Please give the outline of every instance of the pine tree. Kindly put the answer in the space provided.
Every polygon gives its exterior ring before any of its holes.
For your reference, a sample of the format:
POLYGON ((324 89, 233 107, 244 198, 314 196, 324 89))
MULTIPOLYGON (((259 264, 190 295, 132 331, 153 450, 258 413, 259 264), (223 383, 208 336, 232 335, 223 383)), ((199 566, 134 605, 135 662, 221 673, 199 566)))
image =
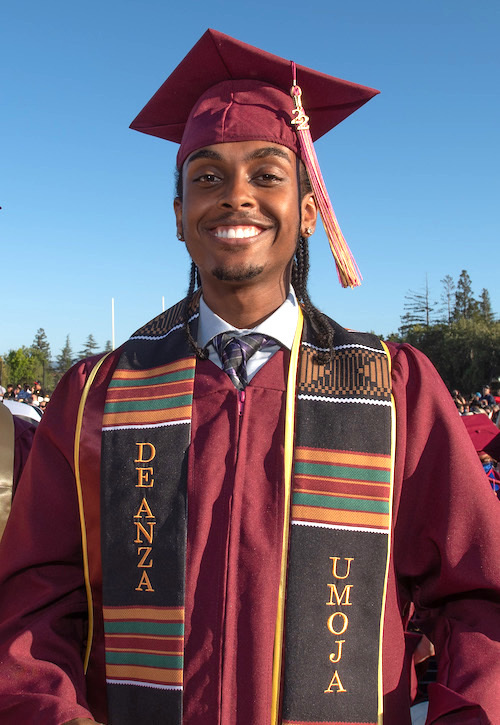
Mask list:
POLYGON ((47 385, 53 386, 51 355, 50 346, 45 332, 43 328, 39 328, 36 333, 31 348, 34 356, 38 361, 35 372, 36 378, 43 381, 42 382, 43 389, 46 390, 47 385))
POLYGON ((423 291, 417 292, 410 290, 405 296, 404 308, 405 312, 401 318, 401 325, 400 330, 403 335, 407 333, 412 327, 420 325, 428 328, 434 321, 434 314, 436 303, 431 300, 427 277, 423 291))
POLYGON ((67 335, 65 344, 61 350, 60 354, 56 357, 56 366, 57 376, 59 380, 73 363, 73 354, 70 342, 70 337, 71 336, 67 335))
POLYGON ((96 353, 99 347, 92 334, 89 334, 82 349, 78 354, 80 359, 82 359, 91 356, 96 353))
POLYGON ((112 351, 112 345, 111 340, 107 340, 103 351, 105 353, 112 351))
POLYGON ((489 293, 487 289, 483 288, 478 302, 479 308, 479 317, 489 324, 494 323, 494 316, 492 308, 491 301, 489 293))
POLYGON ((40 358, 42 360, 49 364, 51 358, 51 354, 50 345, 47 338, 46 334, 43 328, 39 328, 36 333, 31 346, 33 350, 40 358))
POLYGON ((466 270, 463 269, 458 280, 455 295, 455 303, 453 315, 453 319, 456 321, 460 319, 472 319, 478 311, 478 302, 474 299, 472 291, 472 285, 470 277, 466 270))
POLYGON ((443 291, 441 295, 441 300, 443 304, 441 310, 443 313, 444 320, 447 324, 451 323, 453 318, 454 300, 455 284, 451 275, 447 275, 440 281, 443 286, 443 291))

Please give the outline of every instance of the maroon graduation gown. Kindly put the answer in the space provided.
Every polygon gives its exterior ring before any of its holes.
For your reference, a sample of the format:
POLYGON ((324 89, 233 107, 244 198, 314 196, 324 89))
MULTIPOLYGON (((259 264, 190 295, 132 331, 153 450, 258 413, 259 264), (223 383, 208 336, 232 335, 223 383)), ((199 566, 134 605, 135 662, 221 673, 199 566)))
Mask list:
MULTIPOLYGON (((410 600, 416 603, 421 625, 435 643, 440 658, 439 681, 432 694, 429 722, 461 725, 487 723, 476 703, 480 703, 492 723, 500 724, 500 696, 497 684, 500 677, 500 569, 497 551, 498 505, 447 392, 427 358, 408 347, 391 345, 394 393, 397 410, 397 451, 395 485, 393 550, 390 564, 383 647, 384 722, 389 725, 409 724, 408 674, 405 667, 404 622, 410 600)), ((238 417, 236 392, 225 374, 208 361, 198 364, 193 407, 193 442, 190 449, 188 487, 189 509, 186 596, 185 725, 264 725, 269 722, 270 680, 281 538, 283 426, 286 359, 281 351, 255 376, 247 390, 243 417, 238 417)), ((56 725, 77 717, 89 717, 89 701, 97 718, 103 719, 102 639, 99 621, 89 693, 84 682, 81 654, 86 603, 83 587, 79 525, 73 470, 73 442, 78 400, 91 362, 79 363, 58 387, 35 437, 33 452, 19 488, 0 551, 0 721, 8 725, 33 722, 56 725)), ((99 476, 100 408, 88 410, 82 440, 85 472, 99 476)))

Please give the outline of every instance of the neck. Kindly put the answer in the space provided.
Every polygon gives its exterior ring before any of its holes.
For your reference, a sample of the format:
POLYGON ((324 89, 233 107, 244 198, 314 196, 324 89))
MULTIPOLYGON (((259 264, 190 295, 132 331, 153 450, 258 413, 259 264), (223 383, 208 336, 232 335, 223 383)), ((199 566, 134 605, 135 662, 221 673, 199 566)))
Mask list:
POLYGON ((229 324, 240 329, 249 329, 254 328, 278 309, 288 296, 289 284, 284 282, 272 288, 263 289, 258 285, 225 285, 222 290, 219 283, 216 294, 211 284, 203 284, 203 296, 206 303, 211 310, 229 324))

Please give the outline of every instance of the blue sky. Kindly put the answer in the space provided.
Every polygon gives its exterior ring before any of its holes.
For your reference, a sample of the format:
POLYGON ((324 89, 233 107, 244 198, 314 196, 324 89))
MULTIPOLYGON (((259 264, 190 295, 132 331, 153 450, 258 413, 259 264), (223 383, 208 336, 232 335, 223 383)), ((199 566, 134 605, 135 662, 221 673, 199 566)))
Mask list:
POLYGON ((407 290, 422 290, 427 276, 432 297, 439 299, 442 278, 449 273, 456 281, 462 269, 468 269, 476 295, 488 288, 496 315, 500 313, 498 274, 499 137, 500 5, 497 1, 423 0, 418 3, 322 0, 312 3, 259 0, 250 4, 188 0, 175 4, 166 0, 88 0, 84 3, 23 0, 3 7, 0 30, 0 206, 0 246, 2 260, 0 354, 31 342, 38 327, 44 327, 54 354, 58 353, 68 333, 76 353, 91 332, 102 347, 111 336, 111 297, 115 299, 117 345, 161 309, 163 295, 167 307, 186 294, 188 261, 183 245, 176 240, 172 209, 175 145, 128 130, 129 123, 208 26, 250 43, 339 77, 380 89, 382 93, 317 144, 317 152, 337 216, 365 280, 361 289, 343 290, 338 284, 325 237, 320 231, 312 238, 310 290, 313 302, 344 325, 385 335, 397 329, 407 290))

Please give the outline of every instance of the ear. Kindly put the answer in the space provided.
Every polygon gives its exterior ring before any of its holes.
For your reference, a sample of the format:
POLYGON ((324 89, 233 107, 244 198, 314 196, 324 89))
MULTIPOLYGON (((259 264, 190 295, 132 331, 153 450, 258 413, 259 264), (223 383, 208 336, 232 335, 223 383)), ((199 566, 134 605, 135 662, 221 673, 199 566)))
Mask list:
POLYGON ((177 235, 178 239, 184 241, 183 236, 182 210, 182 202, 180 198, 176 197, 173 203, 176 220, 176 227, 177 235))
POLYGON ((308 227, 311 229, 314 234, 317 218, 318 210, 314 194, 310 193, 306 193, 302 199, 301 204, 301 233, 303 234, 304 230, 308 227))

